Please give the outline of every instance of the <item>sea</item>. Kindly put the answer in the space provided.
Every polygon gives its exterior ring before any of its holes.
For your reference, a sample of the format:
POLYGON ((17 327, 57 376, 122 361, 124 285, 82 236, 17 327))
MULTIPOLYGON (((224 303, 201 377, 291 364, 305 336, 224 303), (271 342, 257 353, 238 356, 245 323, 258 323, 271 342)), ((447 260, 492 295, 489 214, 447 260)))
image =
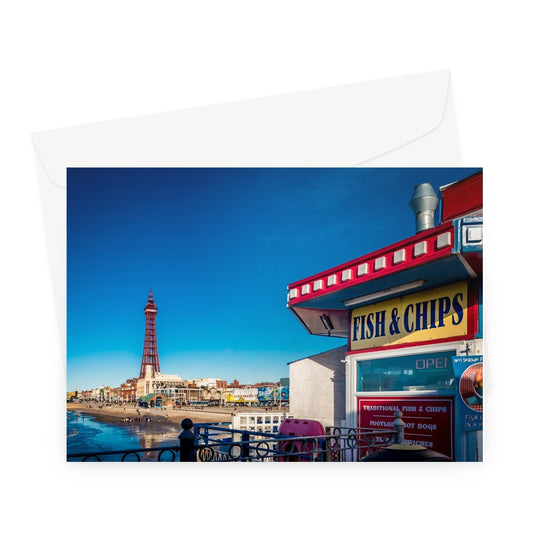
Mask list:
MULTIPOLYGON (((95 454, 106 451, 118 451, 158 447, 171 447, 179 445, 178 436, 182 430, 178 426, 174 429, 167 424, 160 424, 156 421, 146 422, 123 422, 119 421, 111 422, 100 420, 97 417, 69 409, 67 413, 67 456, 71 454, 95 454)), ((124 462, 147 461, 155 461, 159 460, 163 462, 179 460, 179 452, 173 453, 166 451, 158 457, 158 452, 144 452, 138 456, 131 454, 124 457, 124 462)), ((124 454, 98 455, 102 462, 114 462, 122 460, 124 454)), ((66 458, 70 462, 80 461, 84 458, 66 458)), ((98 461, 93 457, 85 459, 89 461, 98 461)))

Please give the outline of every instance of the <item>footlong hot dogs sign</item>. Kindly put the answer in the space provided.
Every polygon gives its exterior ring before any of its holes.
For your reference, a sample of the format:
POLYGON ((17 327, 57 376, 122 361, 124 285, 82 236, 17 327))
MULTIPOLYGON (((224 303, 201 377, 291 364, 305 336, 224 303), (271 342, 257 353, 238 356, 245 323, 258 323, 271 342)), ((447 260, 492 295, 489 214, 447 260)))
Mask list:
POLYGON ((460 282, 431 290, 425 291, 354 309, 350 312, 350 323, 349 350, 355 350, 462 336, 468 333, 468 320, 467 305, 468 287, 467 282, 460 282))

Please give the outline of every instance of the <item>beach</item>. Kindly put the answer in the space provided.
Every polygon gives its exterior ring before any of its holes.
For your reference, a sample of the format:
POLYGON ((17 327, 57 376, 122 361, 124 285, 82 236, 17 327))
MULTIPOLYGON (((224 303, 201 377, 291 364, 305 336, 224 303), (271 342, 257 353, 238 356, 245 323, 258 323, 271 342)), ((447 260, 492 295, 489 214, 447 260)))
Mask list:
MULTIPOLYGON (((100 405, 96 403, 67 403, 67 454, 80 454, 116 450, 151 448, 163 446, 175 446, 183 429, 181 425, 182 420, 189 418, 196 424, 207 423, 232 422, 232 410, 214 407, 201 409, 141 408, 131 404, 125 406, 115 405, 100 405)), ((103 460, 118 460, 114 455, 103 460)))
POLYGON ((181 430, 181 423, 183 419, 190 418, 194 423, 225 422, 231 422, 233 415, 236 411, 228 408, 206 407, 204 409, 186 408, 179 409, 167 408, 142 408, 130 405, 126 406, 100 406, 96 404, 67 403, 67 411, 75 411, 93 416, 101 421, 113 423, 120 423, 125 418, 139 418, 138 410, 142 419, 150 418, 150 422, 174 428, 181 430))

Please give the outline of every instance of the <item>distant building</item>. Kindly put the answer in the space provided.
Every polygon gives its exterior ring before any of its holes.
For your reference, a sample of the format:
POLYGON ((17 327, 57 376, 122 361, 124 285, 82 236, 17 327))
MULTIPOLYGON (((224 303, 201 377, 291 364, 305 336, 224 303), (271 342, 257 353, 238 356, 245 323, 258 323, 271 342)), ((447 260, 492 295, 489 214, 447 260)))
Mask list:
POLYGON ((121 401, 120 391, 120 387, 115 387, 111 389, 109 399, 112 403, 117 403, 121 401))
POLYGON ((119 390, 119 395, 120 401, 125 402, 131 402, 136 400, 137 396, 137 384, 138 378, 131 378, 133 379, 128 379, 125 383, 121 384, 119 390))
POLYGON ((245 404, 256 403, 258 402, 258 387, 241 387, 235 388, 230 388, 226 389, 225 394, 226 398, 225 399, 227 403, 241 403, 245 404))
POLYGON ((105 391, 106 387, 102 385, 102 386, 94 388, 90 393, 90 399, 94 401, 105 401, 105 391))
POLYGON ((77 397, 78 397, 78 401, 89 401, 91 396, 91 391, 85 390, 81 391, 79 391, 77 397))
POLYGON ((70 391, 72 392, 67 392, 67 401, 71 401, 70 402, 77 400, 78 394, 78 392, 76 391, 70 391))
POLYGON ((188 382, 193 384, 200 388, 213 389, 220 388, 219 385, 221 383, 227 383, 217 378, 200 378, 198 379, 193 379, 188 382))
POLYGON ((157 393, 152 393, 143 396, 138 399, 139 404, 143 406, 151 408, 156 407, 164 407, 168 406, 173 405, 172 400, 168 398, 164 395, 157 393))
POLYGON ((145 377, 137 379, 137 398, 154 393, 163 395, 169 398, 180 398, 180 392, 188 387, 188 382, 179 376, 177 375, 173 375, 163 374, 159 372, 154 372, 152 365, 146 365, 145 373, 145 377))

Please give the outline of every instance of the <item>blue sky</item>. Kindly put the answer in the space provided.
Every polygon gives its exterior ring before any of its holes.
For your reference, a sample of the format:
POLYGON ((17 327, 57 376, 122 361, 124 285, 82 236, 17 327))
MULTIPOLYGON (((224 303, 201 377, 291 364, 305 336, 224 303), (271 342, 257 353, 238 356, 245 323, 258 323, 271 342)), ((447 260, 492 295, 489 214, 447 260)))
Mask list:
POLYGON ((288 362, 343 345, 343 340, 309 335, 286 307, 286 285, 415 234, 414 217, 408 205, 415 185, 427 181, 437 188, 474 173, 478 168, 396 169, 343 168, 261 169, 218 169, 69 169, 67 185, 67 390, 86 389, 102 385, 116 386, 139 373, 144 339, 144 307, 151 287, 157 307, 157 338, 161 371, 187 378, 214 377, 251 383, 288 377, 288 362))

